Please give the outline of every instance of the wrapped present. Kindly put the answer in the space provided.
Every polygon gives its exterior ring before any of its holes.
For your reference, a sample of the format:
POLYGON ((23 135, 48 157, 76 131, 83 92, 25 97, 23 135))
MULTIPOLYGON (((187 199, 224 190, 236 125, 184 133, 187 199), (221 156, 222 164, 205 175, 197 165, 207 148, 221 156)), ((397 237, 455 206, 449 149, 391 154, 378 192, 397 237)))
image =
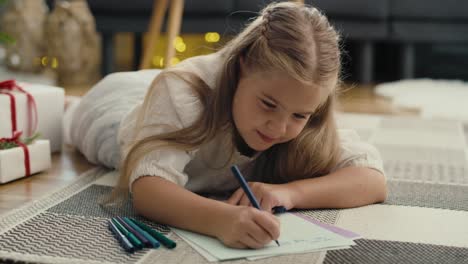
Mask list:
POLYGON ((4 183, 24 177, 26 177, 41 171, 48 170, 51 166, 51 160, 50 145, 48 140, 36 140, 29 144, 25 143, 20 140, 21 132, 16 132, 12 138, 0 138, 0 183, 4 183))
POLYGON ((26 136, 30 136, 36 131, 40 131, 42 138, 50 141, 50 148, 52 152, 60 151, 62 146, 62 126, 63 122, 65 93, 63 89, 56 87, 43 85, 24 83, 18 83, 13 80, 0 82, 0 138, 5 137, 12 137, 15 131, 23 131, 26 136))

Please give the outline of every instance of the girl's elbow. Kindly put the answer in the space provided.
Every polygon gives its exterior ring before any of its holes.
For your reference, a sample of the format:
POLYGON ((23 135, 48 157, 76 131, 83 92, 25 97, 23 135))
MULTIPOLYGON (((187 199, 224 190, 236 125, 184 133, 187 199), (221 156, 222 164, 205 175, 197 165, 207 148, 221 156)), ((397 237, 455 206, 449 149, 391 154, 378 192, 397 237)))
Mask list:
MULTIPOLYGON (((149 219, 153 219, 151 218, 154 217, 151 212, 155 210, 154 209, 151 204, 144 200, 140 199, 132 199, 132 202, 133 208, 136 214, 143 216, 149 219)), ((134 197, 136 196, 134 191, 134 197)))
POLYGON ((132 195, 132 201, 133 209, 134 209, 136 213, 141 215, 146 216, 145 214, 147 205, 147 199, 145 193, 145 178, 143 177, 139 179, 138 179, 133 183, 131 187, 132 195))
POLYGON ((381 172, 377 172, 378 183, 377 184, 378 188, 375 189, 378 190, 376 196, 376 203, 383 203, 388 197, 388 190, 387 185, 386 178, 381 172))
POLYGON ((376 201, 376 203, 381 203, 385 202, 388 196, 388 192, 386 188, 385 186, 385 188, 381 190, 381 191, 378 195, 376 201))
POLYGON ((142 215, 144 216, 145 214, 144 205, 142 200, 140 199, 136 199, 137 196, 138 198, 138 191, 134 189, 133 192, 133 197, 132 202, 133 208, 137 214, 142 215))

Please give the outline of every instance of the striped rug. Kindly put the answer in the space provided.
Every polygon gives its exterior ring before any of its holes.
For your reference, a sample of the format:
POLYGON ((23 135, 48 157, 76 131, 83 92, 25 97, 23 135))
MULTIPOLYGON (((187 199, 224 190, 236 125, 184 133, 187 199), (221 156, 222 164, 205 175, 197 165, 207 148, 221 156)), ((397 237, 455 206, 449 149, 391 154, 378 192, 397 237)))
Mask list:
MULTIPOLYGON (((385 203, 344 210, 306 210, 300 212, 325 222, 359 233, 364 238, 356 240, 357 245, 347 249, 324 252, 290 255, 258 260, 254 262, 267 264, 284 263, 452 263, 468 263, 468 165, 466 156, 468 132, 468 125, 453 121, 410 118, 341 114, 338 118, 339 127, 356 129, 362 138, 376 145, 382 153, 388 182, 389 196, 385 203)), ((85 263, 208 263, 205 259, 165 226, 152 223, 136 215, 129 202, 110 207, 99 206, 99 200, 110 192, 118 173, 95 167, 80 177, 78 181, 59 191, 0 217, 0 262, 85 263), (179 244, 175 249, 146 249, 131 255, 122 250, 107 228, 106 220, 114 216, 127 216, 134 217, 167 234, 179 244)), ((246 263, 251 261, 237 260, 228 263, 246 263)))

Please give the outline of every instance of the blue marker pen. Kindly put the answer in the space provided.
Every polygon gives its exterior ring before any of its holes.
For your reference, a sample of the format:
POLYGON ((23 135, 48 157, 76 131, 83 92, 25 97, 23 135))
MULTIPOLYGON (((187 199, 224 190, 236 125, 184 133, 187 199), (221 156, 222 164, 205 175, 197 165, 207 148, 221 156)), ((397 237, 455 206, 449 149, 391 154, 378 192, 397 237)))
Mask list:
MULTIPOLYGON (((231 170, 239 182, 242 188, 246 194, 248 196, 249 200, 254 207, 260 210, 261 210, 260 206, 258 202, 252 192, 247 183, 242 175, 242 174, 236 165, 231 166, 231 170)), ((280 246, 279 242, 276 239, 275 241, 278 246, 280 246)))
POLYGON ((108 226, 109 228, 125 250, 130 253, 133 253, 135 250, 134 246, 130 243, 130 242, 120 231, 114 224, 111 220, 108 220, 108 226))

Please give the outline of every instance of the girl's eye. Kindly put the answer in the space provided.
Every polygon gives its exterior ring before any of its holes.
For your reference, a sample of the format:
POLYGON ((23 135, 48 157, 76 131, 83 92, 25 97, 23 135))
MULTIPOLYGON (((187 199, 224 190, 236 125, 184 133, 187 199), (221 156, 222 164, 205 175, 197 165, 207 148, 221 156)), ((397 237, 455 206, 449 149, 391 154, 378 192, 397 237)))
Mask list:
POLYGON ((294 114, 294 117, 298 119, 306 119, 306 116, 298 114, 294 114))
POLYGON ((275 105, 265 100, 262 100, 262 103, 269 108, 273 108, 272 109, 276 107, 275 105))

